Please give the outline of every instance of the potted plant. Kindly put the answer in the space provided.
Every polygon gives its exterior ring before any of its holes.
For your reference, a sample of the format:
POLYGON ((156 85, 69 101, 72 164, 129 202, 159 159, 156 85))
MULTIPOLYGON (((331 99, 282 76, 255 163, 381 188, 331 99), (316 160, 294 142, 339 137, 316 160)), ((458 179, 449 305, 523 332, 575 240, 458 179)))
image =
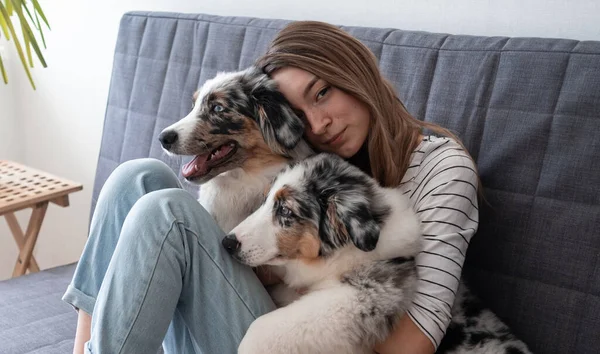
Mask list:
MULTIPOLYGON (((36 37, 35 34, 39 35, 45 50, 46 46, 42 26, 42 22, 49 29, 51 29, 38 0, 5 0, 4 3, 0 0, 0 40, 5 39, 9 41, 13 41, 21 62, 29 80, 35 91, 35 85, 30 70, 34 65, 32 48, 43 67, 47 66, 36 37), (24 50, 21 43, 21 39, 24 43, 24 50), (21 34, 20 40, 17 33, 21 34), (12 21, 14 17, 16 21, 12 21)), ((5 84, 8 84, 8 76, 3 63, 2 57, 0 54, 0 74, 5 84)))

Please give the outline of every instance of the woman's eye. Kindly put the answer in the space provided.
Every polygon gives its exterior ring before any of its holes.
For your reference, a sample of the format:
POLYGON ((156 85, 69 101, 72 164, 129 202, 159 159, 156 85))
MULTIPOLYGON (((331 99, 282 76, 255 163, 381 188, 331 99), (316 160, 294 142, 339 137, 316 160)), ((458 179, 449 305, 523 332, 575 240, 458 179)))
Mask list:
POLYGON ((322 89, 317 93, 316 99, 319 100, 327 93, 330 88, 328 87, 326 87, 322 89))
POLYGON ((225 108, 221 105, 216 105, 213 107, 213 111, 219 113, 217 112, 222 112, 224 109, 225 108))
POLYGON ((282 206, 280 210, 281 215, 284 217, 290 217, 292 215, 292 211, 288 208, 284 206, 282 206))

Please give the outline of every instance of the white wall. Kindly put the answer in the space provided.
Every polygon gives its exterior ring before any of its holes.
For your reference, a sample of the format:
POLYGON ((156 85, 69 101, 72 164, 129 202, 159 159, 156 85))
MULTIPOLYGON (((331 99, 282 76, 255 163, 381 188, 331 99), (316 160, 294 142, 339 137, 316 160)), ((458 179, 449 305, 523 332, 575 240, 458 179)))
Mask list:
POLYGON ((15 106, 16 89, 20 80, 13 75, 14 67, 12 54, 9 50, 12 43, 7 43, 0 40, 0 55, 2 53, 3 63, 8 73, 8 78, 10 85, 4 85, 0 75, 0 159, 17 159, 22 158, 23 145, 19 143, 19 136, 15 134, 19 129, 19 121, 16 116, 16 104, 15 106))
MULTIPOLYGON (((9 54, 6 42, 0 41, 0 54, 2 54, 3 62, 6 69, 9 73, 9 80, 11 86, 4 85, 0 77, 0 159, 19 160, 23 158, 23 146, 20 142, 16 132, 20 131, 14 103, 16 81, 11 74, 14 66, 12 58, 9 54)), ((5 273, 10 274, 14 265, 15 258, 18 251, 5 221, 0 220, 0 280, 5 273)))
MULTIPOLYGON (((84 190, 71 196, 71 206, 65 209, 52 205, 48 210, 46 219, 41 231, 35 254, 41 267, 45 268, 76 261, 85 242, 93 182, 100 142, 114 49, 120 16, 128 10, 151 10, 294 19, 311 19, 327 21, 337 24, 386 27, 458 34, 553 37, 600 40, 600 3, 596 0, 537 0, 533 1, 519 0, 439 0, 435 1, 379 0, 334 0, 330 1, 316 0, 291 1, 273 0, 237 1, 231 0, 207 1, 182 0, 175 2, 164 0, 108 0, 104 1, 40 0, 53 28, 47 35, 48 49, 45 53, 49 68, 33 70, 38 89, 34 93, 29 87, 24 74, 13 65, 11 87, 0 87, 0 106, 14 104, 14 116, 3 116, 0 121, 0 157, 11 156, 23 162, 84 184, 84 190), (18 153, 10 139, 11 134, 21 134, 24 138, 18 153)), ((0 223, 0 279, 10 276, 16 252, 16 247, 5 226, 0 223)))

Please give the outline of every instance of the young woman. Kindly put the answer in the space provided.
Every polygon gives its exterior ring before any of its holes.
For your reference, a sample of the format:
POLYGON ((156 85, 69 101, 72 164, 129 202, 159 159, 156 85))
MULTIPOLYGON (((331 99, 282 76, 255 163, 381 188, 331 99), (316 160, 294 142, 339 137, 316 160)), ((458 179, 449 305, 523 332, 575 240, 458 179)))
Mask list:
MULTIPOLYGON (((181 189, 176 176, 167 166, 156 160, 144 159, 124 163, 112 173, 101 192, 91 225, 90 235, 72 282, 63 298, 80 311, 74 353, 154 353, 162 343, 168 353, 234 353, 253 319, 276 308, 256 274, 227 255, 220 242, 224 234, 193 196, 181 189)), ((268 51, 257 63, 277 82, 282 93, 306 123, 305 139, 317 150, 336 153, 364 170, 385 186, 396 186, 408 195, 422 222, 424 248, 417 259, 420 280, 413 306, 400 321, 394 333, 374 350, 380 353, 434 353, 451 319, 451 310, 468 245, 478 226, 478 178, 474 162, 457 138, 447 130, 413 118, 398 98, 393 87, 380 73, 375 57, 361 42, 334 26, 319 22, 293 22, 279 33, 268 51), (424 128, 444 137, 425 136, 424 128)))

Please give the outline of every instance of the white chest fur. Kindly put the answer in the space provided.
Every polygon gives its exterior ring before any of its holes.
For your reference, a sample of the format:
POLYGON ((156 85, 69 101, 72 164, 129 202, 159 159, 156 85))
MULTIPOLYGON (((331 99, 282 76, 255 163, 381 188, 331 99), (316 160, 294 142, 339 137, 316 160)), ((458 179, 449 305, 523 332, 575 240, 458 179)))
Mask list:
POLYGON ((201 186, 199 201, 202 206, 210 213, 225 233, 229 233, 230 231, 259 207, 264 198, 264 193, 275 176, 286 164, 280 164, 269 167, 262 171, 260 175, 246 173, 244 170, 240 169, 231 170, 216 177, 201 186))

